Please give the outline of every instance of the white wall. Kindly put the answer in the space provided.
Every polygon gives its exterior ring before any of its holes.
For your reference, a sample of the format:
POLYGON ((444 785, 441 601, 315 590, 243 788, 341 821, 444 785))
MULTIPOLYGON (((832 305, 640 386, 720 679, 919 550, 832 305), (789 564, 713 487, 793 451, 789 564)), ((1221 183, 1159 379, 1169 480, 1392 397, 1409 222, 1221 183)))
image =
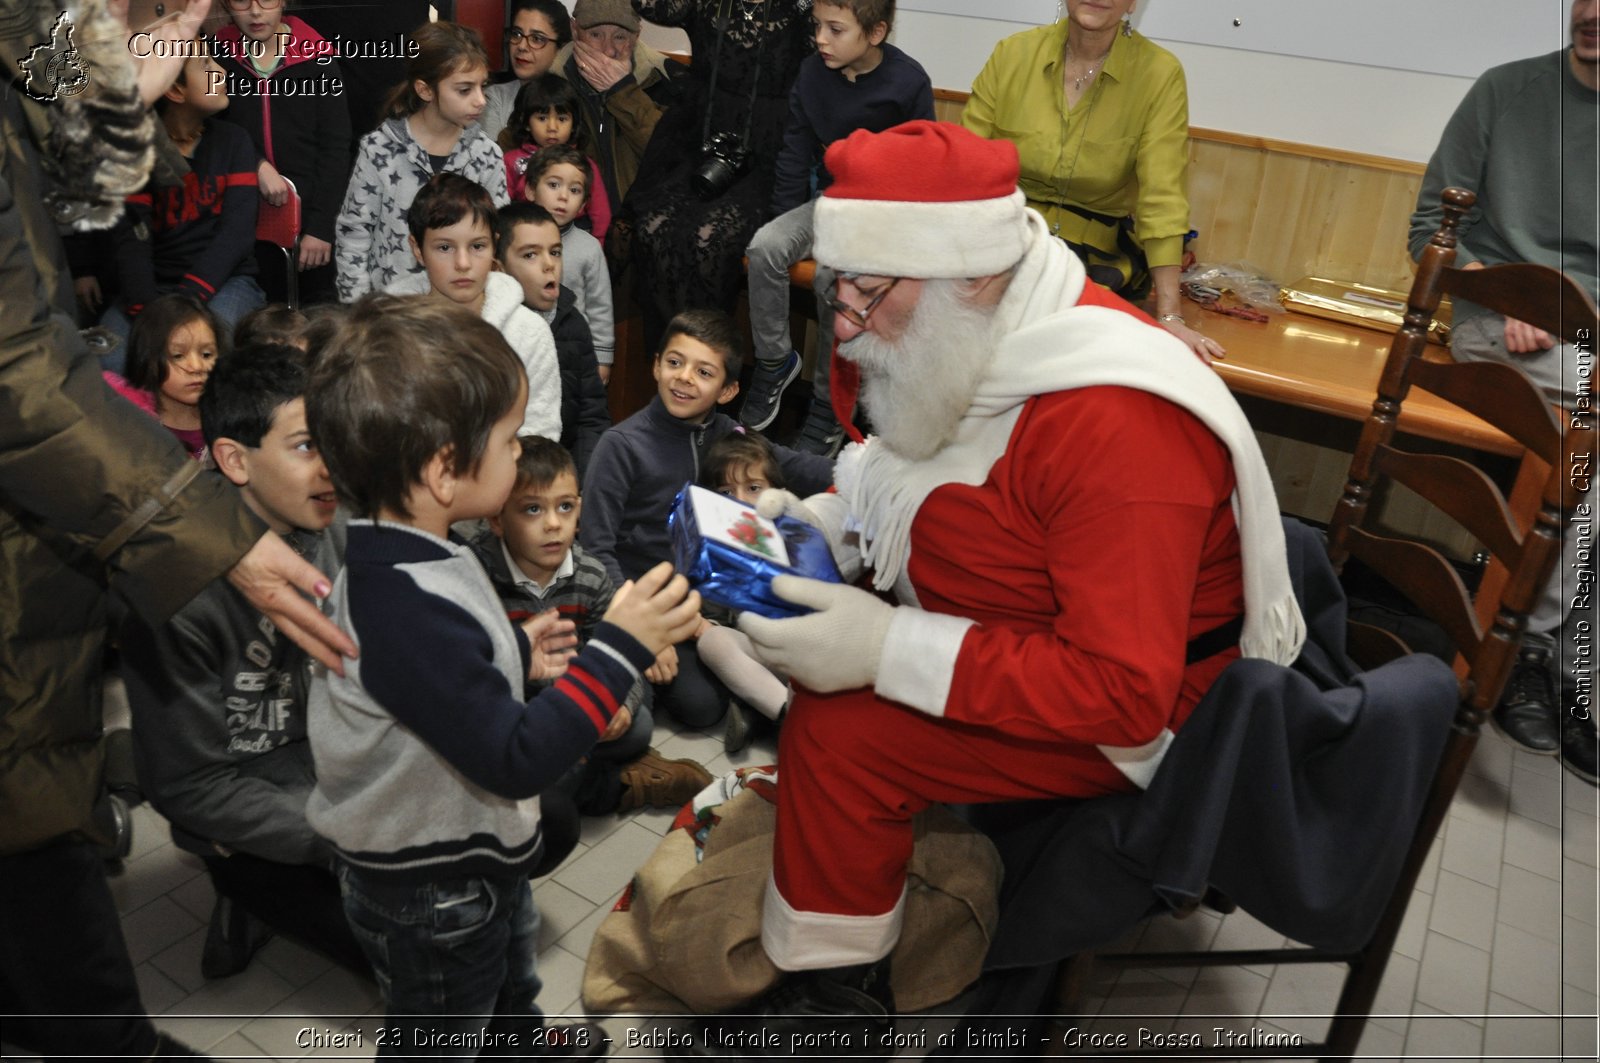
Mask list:
MULTIPOLYGON (((1427 161, 1442 128, 1473 79, 1163 40, 1182 62, 1188 77, 1191 125, 1416 161, 1427 161)), ((997 41, 1027 26, 988 18, 901 10, 892 40, 924 65, 936 87, 966 91, 997 41)), ((1516 0, 1506 5, 1506 18, 1537 17, 1551 25, 1549 51, 1564 45, 1563 20, 1550 17, 1569 7, 1565 0, 1516 0)), ((687 50, 687 41, 682 32, 646 25, 644 39, 659 49, 687 50)), ((1454 9, 1453 0, 1399 0, 1436 9, 1441 35, 1454 9)), ((1326 4, 1331 0, 1279 0, 1284 3, 1326 4)), ((1448 47, 1448 43, 1419 41, 1417 47, 1448 47)), ((1493 32, 1475 24, 1468 32, 1493 32)), ((1189 2, 1185 0, 1146 0, 1150 3, 1189 2)))

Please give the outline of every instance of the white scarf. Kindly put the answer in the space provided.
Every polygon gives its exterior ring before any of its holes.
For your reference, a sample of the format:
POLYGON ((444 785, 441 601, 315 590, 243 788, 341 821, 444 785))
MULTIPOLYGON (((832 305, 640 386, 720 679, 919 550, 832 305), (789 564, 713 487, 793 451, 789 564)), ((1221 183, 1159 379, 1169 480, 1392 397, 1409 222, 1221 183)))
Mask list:
POLYGON ((930 492, 947 483, 980 485, 1004 452, 1024 404, 1034 396, 1083 387, 1120 386, 1153 393, 1191 412, 1226 445, 1234 466, 1236 486, 1232 501, 1241 540, 1245 617, 1240 644, 1243 655, 1289 664, 1298 654, 1306 629, 1290 585, 1284 537, 1274 489, 1256 438, 1244 414, 1217 375, 1176 338, 1116 308, 1076 305, 1086 279, 1081 262, 1059 241, 1049 236, 1043 219, 1029 211, 1035 241, 1018 266, 996 313, 1002 339, 952 442, 924 461, 907 461, 875 438, 845 448, 835 471, 837 487, 862 525, 863 559, 875 569, 874 586, 883 591, 906 586, 912 521, 930 492))

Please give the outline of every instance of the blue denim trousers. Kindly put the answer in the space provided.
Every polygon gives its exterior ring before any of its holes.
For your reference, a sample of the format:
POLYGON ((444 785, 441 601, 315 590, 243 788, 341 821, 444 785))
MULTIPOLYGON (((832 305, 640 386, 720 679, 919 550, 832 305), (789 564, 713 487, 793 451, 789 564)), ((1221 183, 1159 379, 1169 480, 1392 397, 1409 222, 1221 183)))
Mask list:
POLYGON ((522 1055, 539 1042, 543 1015, 534 1003, 541 986, 536 970, 539 919, 527 877, 521 874, 445 877, 421 883, 399 881, 340 863, 339 877, 345 912, 352 931, 370 961, 385 1002, 388 1021, 376 1037, 378 1055, 471 1059, 480 1055, 522 1055))
MULTIPOLYGON (((227 335, 219 338, 225 342, 230 339, 237 322, 252 311, 266 304, 266 296, 253 276, 235 276, 226 281, 206 304, 218 319, 227 335)), ((132 325, 119 300, 106 307, 98 323, 115 334, 121 342, 114 349, 103 354, 100 359, 102 369, 124 374, 126 362, 126 346, 132 325)))

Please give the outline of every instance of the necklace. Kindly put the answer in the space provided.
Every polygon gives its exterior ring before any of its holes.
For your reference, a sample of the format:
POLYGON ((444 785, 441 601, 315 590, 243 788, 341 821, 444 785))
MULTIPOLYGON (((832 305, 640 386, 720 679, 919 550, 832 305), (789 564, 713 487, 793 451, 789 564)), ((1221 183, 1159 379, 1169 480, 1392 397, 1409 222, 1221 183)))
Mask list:
MULTIPOLYGON (((1068 189, 1070 185, 1085 144, 1088 126, 1096 103, 1100 94, 1100 83, 1096 82, 1093 86, 1090 98, 1082 120, 1077 149, 1065 176, 1058 186, 1064 207, 1068 189)), ((1066 103, 1064 98, 1062 104, 1062 136, 1055 172, 1060 173, 1072 129, 1069 124, 1066 103)), ((1058 236, 1062 224, 1059 219, 1051 224, 1051 236, 1058 236)))
POLYGON ((1073 78, 1073 92, 1081 92, 1085 83, 1091 82, 1098 72, 1100 66, 1104 60, 1104 56, 1101 59, 1088 66, 1082 75, 1073 78))

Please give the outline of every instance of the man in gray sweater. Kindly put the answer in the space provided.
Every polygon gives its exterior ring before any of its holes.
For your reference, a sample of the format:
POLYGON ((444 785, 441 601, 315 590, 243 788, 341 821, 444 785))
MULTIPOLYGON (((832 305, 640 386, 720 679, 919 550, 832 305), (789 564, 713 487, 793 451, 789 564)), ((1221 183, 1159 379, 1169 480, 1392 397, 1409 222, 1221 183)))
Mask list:
MULTIPOLYGON (((1574 0, 1571 10, 1571 46, 1557 52, 1492 68, 1479 78, 1451 118, 1426 171, 1410 230, 1409 249, 1416 258, 1441 222, 1440 192, 1452 185, 1476 192, 1478 202, 1463 226, 1456 264, 1468 269, 1526 261, 1562 270, 1593 296, 1597 290, 1597 249, 1600 245, 1600 217, 1597 213, 1597 103, 1600 99, 1600 0, 1574 0)), ((1580 512, 1568 515, 1562 563, 1532 614, 1518 665, 1492 721, 1500 732, 1532 752, 1560 756, 1567 769, 1594 784, 1596 759, 1589 599, 1594 589, 1593 556, 1593 489, 1580 512)), ((1455 303, 1451 347, 1458 360, 1503 360, 1524 368, 1552 401, 1574 415, 1593 416, 1594 341, 1567 345, 1541 330, 1458 299, 1455 303)))

